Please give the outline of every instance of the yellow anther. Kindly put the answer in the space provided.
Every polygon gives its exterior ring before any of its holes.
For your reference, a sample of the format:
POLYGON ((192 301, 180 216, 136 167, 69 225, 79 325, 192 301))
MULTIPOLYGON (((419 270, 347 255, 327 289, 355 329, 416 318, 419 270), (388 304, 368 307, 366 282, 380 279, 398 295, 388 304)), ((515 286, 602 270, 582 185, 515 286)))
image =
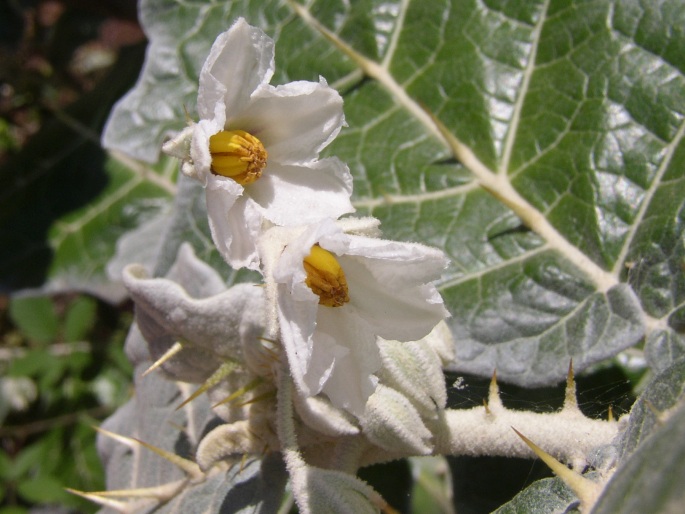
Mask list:
POLYGON ((251 134, 241 130, 233 130, 229 131, 222 131, 210 137, 209 143, 212 160, 211 169, 213 173, 230 178, 242 185, 250 184, 260 178, 267 161, 267 153, 261 141, 251 134))
POLYGON ((342 306, 350 300, 348 293, 348 288, 344 271, 335 257, 332 253, 322 248, 318 244, 313 246, 309 255, 303 261, 305 270, 307 274, 305 282, 310 289, 320 298, 319 304, 330 307, 338 307, 342 306))

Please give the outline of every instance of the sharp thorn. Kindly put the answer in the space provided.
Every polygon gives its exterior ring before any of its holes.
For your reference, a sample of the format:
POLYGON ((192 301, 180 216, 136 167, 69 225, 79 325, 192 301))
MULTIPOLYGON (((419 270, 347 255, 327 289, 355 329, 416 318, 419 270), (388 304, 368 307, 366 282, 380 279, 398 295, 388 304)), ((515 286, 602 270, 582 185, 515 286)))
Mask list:
POLYGON ((182 350, 183 346, 181 342, 179 340, 173 345, 156 361, 141 375, 144 377, 161 366, 170 359, 182 350))
POLYGON ((239 365, 234 361, 226 361, 192 394, 181 403, 175 410, 179 410, 225 378, 239 365))
POLYGON ((501 401, 499 388, 497 382, 497 374, 496 369, 494 369, 489 388, 489 392, 487 402, 491 410, 496 410, 503 407, 502 401, 501 401))
POLYGON ((579 411, 576 392, 576 385, 574 377, 573 363, 571 358, 569 365, 566 384, 564 405, 562 410, 573 411, 579 411))
POLYGON ((274 398, 276 395, 275 391, 269 391, 265 393, 254 397, 242 403, 236 405, 236 407, 241 407, 267 399, 274 398))
POLYGON ((224 399, 217 403, 211 406, 215 408, 219 406, 233 401, 242 395, 248 392, 256 387, 261 384, 263 380, 259 376, 224 399))
POLYGON ((185 459, 175 454, 162 449, 138 439, 120 435, 98 427, 95 427, 97 431, 114 439, 132 448, 138 445, 145 447, 178 467, 193 479, 198 479, 204 476, 204 474, 195 462, 185 459))
POLYGON ((590 511, 602 490, 601 486, 569 468, 543 450, 513 427, 512 428, 515 432, 534 453, 562 480, 570 487, 579 499, 583 507, 583 511, 590 511))
POLYGON ((88 493, 69 488, 65 488, 66 491, 70 493, 81 497, 104 507, 108 507, 120 513, 126 513, 130 512, 130 508, 128 507, 127 502, 124 502, 101 496, 96 493, 88 493))

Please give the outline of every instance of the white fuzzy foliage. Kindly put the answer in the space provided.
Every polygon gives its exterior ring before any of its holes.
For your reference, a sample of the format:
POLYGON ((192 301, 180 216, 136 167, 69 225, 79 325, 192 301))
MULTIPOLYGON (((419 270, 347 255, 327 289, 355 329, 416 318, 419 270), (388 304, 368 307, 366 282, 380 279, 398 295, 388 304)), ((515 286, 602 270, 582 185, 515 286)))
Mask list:
POLYGON ((431 441, 432 435, 423 422, 418 412, 407 397, 395 390, 381 384, 367 402, 364 415, 361 421, 364 433, 368 439, 383 449, 393 452, 399 451, 414 455, 428 455, 432 449, 431 441))

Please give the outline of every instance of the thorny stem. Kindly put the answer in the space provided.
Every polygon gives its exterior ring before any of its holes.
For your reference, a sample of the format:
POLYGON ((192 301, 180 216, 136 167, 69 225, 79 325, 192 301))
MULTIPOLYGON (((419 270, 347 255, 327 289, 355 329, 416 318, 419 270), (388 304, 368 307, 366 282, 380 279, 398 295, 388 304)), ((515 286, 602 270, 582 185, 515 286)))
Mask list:
POLYGON ((563 411, 556 413, 536 413, 523 411, 505 410, 488 417, 483 406, 468 410, 446 410, 442 422, 435 427, 435 454, 480 456, 485 455, 533 458, 531 450, 516 436, 511 427, 525 433, 547 452, 561 460, 574 463, 580 458, 585 461, 587 456, 594 448, 610 443, 618 432, 618 423, 589 419, 578 413, 563 411))

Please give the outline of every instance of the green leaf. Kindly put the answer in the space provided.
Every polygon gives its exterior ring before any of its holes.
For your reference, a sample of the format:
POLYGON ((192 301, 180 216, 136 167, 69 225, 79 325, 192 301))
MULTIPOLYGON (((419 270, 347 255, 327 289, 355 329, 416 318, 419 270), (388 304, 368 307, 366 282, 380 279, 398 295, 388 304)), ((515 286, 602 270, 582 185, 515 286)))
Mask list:
POLYGON ((650 512, 668 514, 680 513, 685 502, 685 407, 681 403, 654 432, 618 469, 609 482, 593 510, 594 514, 618 514, 640 512, 650 512))
POLYGON ((552 512, 562 512, 567 513, 578 512, 577 507, 578 501, 574 493, 558 478, 549 478, 537 481, 525 489, 511 500, 493 512, 493 514, 514 514, 518 513, 537 514, 546 514, 552 512))
MULTIPOLYGON (((115 253, 115 246, 119 238, 149 220, 168 205, 169 200, 176 192, 175 180, 176 164, 170 160, 165 160, 153 167, 137 163, 121 155, 112 155, 104 165, 109 181, 104 191, 86 207, 63 217, 54 224, 49 235, 50 244, 55 250, 49 274, 51 279, 46 288, 50 290, 73 289, 89 292, 112 301, 122 300, 124 294, 123 287, 107 275, 107 264, 115 253)), ((149 241, 148 246, 154 247, 154 241, 149 241)))
POLYGON ((18 486, 18 491, 21 497, 25 500, 34 503, 59 503, 69 498, 69 494, 64 490, 64 486, 57 478, 47 475, 41 475, 32 479, 20 482, 18 486))
POLYGON ((635 451, 652 433, 658 429, 663 422, 659 417, 661 413, 676 409, 685 396, 685 359, 681 358, 663 371, 651 381, 636 402, 631 411, 628 426, 622 436, 620 443, 620 453, 625 458, 635 451))
MULTIPOLYGON (((453 316, 450 321, 457 343, 454 371, 489 374, 496 368, 501 379, 528 386, 553 382, 563 378, 570 358, 579 370, 645 339, 652 365, 663 368, 668 358, 685 351, 682 324, 685 301, 683 207, 685 89, 682 25, 685 21, 680 1, 643 5, 635 1, 602 0, 594 2, 496 1, 485 4, 461 0, 446 2, 311 2, 306 7, 265 1, 224 4, 151 0, 141 4, 142 18, 152 39, 149 54, 139 85, 114 109, 104 141, 140 159, 154 160, 165 135, 184 126, 183 106, 193 115, 199 70, 215 37, 241 15, 276 39, 276 83, 322 76, 344 93, 347 127, 325 153, 347 161, 355 177, 355 204, 359 213, 378 217, 387 238, 422 242, 442 248, 453 262, 438 285, 453 316)), ((174 244, 162 250, 162 262, 171 262, 174 244)))
POLYGON ((78 296, 69 306, 65 315, 64 324, 64 341, 71 342, 83 340, 88 332, 93 326, 96 320, 96 303, 93 299, 83 296, 78 296))
POLYGON ((4 449, 0 451, 0 478, 4 480, 10 480, 16 477, 12 468, 12 461, 4 449))
POLYGON ((64 368, 64 364, 55 359, 48 351, 42 350, 31 350, 28 354, 22 357, 14 359, 11 363, 9 367, 8 375, 17 377, 24 376, 36 377, 37 378, 42 376, 52 368, 59 368, 59 374, 64 368))
POLYGON ((25 514, 29 512, 27 508, 12 506, 8 506, 10 507, 6 507, 0 508, 0 514, 25 514))
POLYGON ((9 307, 9 312, 13 322, 21 330, 25 337, 36 342, 45 343, 49 342, 57 337, 59 329, 59 321, 52 302, 50 298, 43 296, 36 297, 18 297, 11 299, 9 307))

